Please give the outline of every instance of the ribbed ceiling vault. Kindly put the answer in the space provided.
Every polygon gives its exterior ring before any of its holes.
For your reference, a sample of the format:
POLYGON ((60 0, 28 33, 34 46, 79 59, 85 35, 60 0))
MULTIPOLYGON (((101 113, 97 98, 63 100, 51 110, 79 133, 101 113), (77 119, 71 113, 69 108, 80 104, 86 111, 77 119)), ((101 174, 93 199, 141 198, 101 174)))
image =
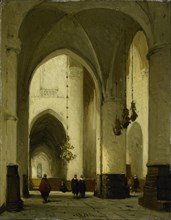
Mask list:
MULTIPOLYGON (((47 3, 43 3, 28 13, 21 26, 19 34, 22 44, 21 52, 19 56, 19 78, 25 82, 24 87, 29 84, 29 81, 32 73, 38 64, 48 55, 54 51, 63 48, 67 48, 83 58, 92 68, 95 74, 100 75, 102 72, 102 77, 105 83, 109 75, 110 69, 114 62, 116 53, 117 54, 121 44, 123 44, 123 34, 129 43, 136 31, 140 29, 140 26, 130 17, 122 13, 115 10, 100 8, 89 9, 80 11, 75 9, 73 4, 70 13, 67 7, 63 8, 60 4, 47 3), (101 72, 99 72, 99 66, 101 72)), ((75 4, 75 7, 79 8, 79 3, 77 7, 75 4)))

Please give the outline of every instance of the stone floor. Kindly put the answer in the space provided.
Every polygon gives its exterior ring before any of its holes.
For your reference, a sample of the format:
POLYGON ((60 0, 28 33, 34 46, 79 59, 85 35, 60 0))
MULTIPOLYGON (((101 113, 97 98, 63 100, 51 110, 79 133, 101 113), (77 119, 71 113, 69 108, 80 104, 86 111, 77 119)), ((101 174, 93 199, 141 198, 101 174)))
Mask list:
POLYGON ((60 192, 51 192, 49 199, 49 203, 43 204, 39 192, 31 192, 31 197, 27 199, 23 199, 24 203, 24 209, 19 212, 3 212, 0 216, 0 220, 21 220, 19 219, 28 220, 171 220, 171 213, 167 212, 159 212, 146 209, 138 205, 138 197, 142 195, 139 194, 133 195, 130 198, 117 200, 111 199, 103 199, 94 197, 92 193, 87 193, 86 198, 82 199, 73 199, 71 192, 64 193, 60 192))

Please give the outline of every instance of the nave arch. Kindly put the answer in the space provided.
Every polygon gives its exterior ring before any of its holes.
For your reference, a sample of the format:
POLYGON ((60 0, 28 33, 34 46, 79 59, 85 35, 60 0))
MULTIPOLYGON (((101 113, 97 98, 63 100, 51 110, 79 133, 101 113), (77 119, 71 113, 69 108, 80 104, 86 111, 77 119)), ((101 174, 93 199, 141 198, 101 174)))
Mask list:
MULTIPOLYGON (((65 139, 64 137, 52 145, 59 148, 56 158, 56 164, 58 160, 60 164, 54 166, 59 167, 55 175, 50 175, 51 178, 66 179, 64 180, 70 179, 79 166, 81 170, 77 170, 79 175, 84 174, 87 178, 95 179, 96 173, 96 157, 98 161, 99 154, 98 144, 99 129, 97 129, 100 124, 98 115, 99 110, 98 86, 97 81, 94 81, 87 69, 77 61, 67 54, 73 54, 67 50, 61 50, 49 55, 36 69, 32 78, 29 92, 30 96, 29 124, 30 130, 30 146, 34 154, 33 148, 35 144, 31 144, 35 141, 39 149, 45 149, 45 144, 43 143, 43 139, 48 139, 45 134, 48 128, 52 123, 48 122, 48 117, 54 117, 54 121, 56 120, 63 124, 65 131, 65 139), (66 163, 66 161, 60 159, 61 152, 60 147, 65 143, 67 136, 70 138, 71 144, 75 144, 74 151, 77 156, 75 160, 78 160, 74 166, 74 162, 66 163), (47 121, 41 123, 41 118, 46 117, 47 121), (40 125, 36 129, 38 122, 40 119, 40 125), (47 92, 54 93, 47 96, 47 92), (42 132, 38 130, 42 125, 42 132), (35 134, 40 133, 40 137, 35 134), (80 149, 76 146, 79 144, 80 149), (79 134, 77 136, 74 132, 79 134), (94 125, 96 129, 94 130, 94 125)), ((53 139, 60 139, 60 128, 56 130, 54 124, 54 129, 49 130, 49 136, 52 132, 53 139)))
POLYGON ((29 189, 34 189, 34 187, 38 185, 43 174, 46 173, 49 178, 53 178, 62 179, 66 178, 66 174, 67 170, 66 162, 61 159, 60 156, 61 149, 60 148, 61 143, 65 143, 66 139, 66 132, 64 127, 62 123, 54 116, 58 115, 52 110, 47 109, 49 110, 42 112, 38 115, 36 117, 30 131, 29 140, 29 156, 28 154, 29 160, 29 189))

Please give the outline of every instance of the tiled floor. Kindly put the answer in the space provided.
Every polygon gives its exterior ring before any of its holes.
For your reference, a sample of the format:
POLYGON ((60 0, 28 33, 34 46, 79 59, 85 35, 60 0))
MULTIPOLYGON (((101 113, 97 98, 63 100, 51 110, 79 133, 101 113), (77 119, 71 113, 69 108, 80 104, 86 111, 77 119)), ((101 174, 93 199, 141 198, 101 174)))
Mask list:
POLYGON ((167 212, 158 212, 143 208, 138 203, 138 197, 141 195, 137 194, 127 199, 103 199, 94 197, 92 193, 86 193, 87 197, 83 199, 73 199, 71 192, 64 193, 60 192, 51 192, 49 199, 50 199, 50 202, 46 204, 42 203, 42 200, 39 192, 31 192, 31 197, 27 199, 23 199, 24 203, 24 209, 19 212, 5 212, 0 215, 0 220, 17 220, 21 219, 26 220, 85 220, 89 219, 94 220, 171 220, 171 213, 167 212))

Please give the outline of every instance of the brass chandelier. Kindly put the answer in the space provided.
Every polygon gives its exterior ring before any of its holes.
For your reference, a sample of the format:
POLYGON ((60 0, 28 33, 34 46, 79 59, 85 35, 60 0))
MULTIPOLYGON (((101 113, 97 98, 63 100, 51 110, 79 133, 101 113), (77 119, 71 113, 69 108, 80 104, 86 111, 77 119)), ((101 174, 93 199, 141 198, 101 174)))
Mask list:
MULTIPOLYGON (((133 77, 134 68, 133 53, 133 42, 132 45, 131 62, 132 60, 131 65, 132 63, 131 77, 132 93, 131 95, 132 97, 130 112, 131 110, 131 114, 129 117, 129 111, 126 106, 126 100, 125 103, 124 107, 122 111, 121 121, 116 115, 115 124, 113 128, 113 131, 116 136, 121 135, 122 131, 122 129, 127 129, 127 128, 131 122, 135 121, 138 116, 137 112, 136 114, 136 109, 135 102, 133 100, 133 84, 134 86, 133 77)), ((126 68, 125 70, 125 98, 126 96, 126 68)), ((125 67, 126 65, 126 58, 125 60, 125 67)))

